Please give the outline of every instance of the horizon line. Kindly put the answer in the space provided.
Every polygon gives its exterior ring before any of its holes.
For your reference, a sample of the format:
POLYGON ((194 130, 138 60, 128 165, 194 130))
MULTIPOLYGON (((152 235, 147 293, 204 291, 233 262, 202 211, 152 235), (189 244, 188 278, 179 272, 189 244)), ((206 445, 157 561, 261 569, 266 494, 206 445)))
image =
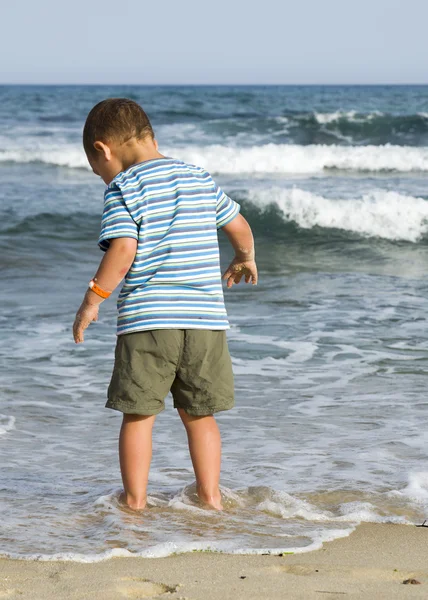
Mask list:
POLYGON ((32 86, 55 87, 53 86, 70 87, 84 86, 91 87, 122 87, 217 87, 401 87, 405 86, 412 87, 424 87, 428 86, 428 82, 423 83, 419 82, 407 83, 393 83, 389 82, 383 83, 111 83, 73 83, 33 82, 28 83, 22 82, 0 82, 0 87, 5 86, 26 86, 30 87, 32 86))

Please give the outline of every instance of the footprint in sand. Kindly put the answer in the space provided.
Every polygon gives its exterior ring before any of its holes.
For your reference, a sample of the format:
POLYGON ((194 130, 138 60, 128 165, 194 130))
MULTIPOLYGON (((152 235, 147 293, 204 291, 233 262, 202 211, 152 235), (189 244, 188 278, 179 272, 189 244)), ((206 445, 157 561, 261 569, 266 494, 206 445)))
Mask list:
POLYGON ((149 580, 141 578, 126 577, 121 579, 121 585, 118 586, 117 590, 124 598, 139 599, 154 597, 175 592, 177 588, 176 586, 169 586, 165 584, 153 582, 149 580))

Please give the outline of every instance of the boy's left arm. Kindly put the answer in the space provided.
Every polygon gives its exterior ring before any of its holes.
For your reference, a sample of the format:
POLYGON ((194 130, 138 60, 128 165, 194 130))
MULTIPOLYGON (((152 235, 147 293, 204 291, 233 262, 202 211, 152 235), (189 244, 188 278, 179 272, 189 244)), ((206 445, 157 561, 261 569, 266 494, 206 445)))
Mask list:
MULTIPOLYGON (((106 291, 112 292, 118 285, 129 270, 134 260, 137 249, 137 239, 123 237, 111 239, 109 247, 102 260, 94 278, 99 286, 106 291)), ((81 305, 76 315, 73 327, 73 335, 76 343, 80 343, 84 341, 84 332, 91 322, 98 320, 98 313, 99 305, 105 300, 88 288, 81 305)))

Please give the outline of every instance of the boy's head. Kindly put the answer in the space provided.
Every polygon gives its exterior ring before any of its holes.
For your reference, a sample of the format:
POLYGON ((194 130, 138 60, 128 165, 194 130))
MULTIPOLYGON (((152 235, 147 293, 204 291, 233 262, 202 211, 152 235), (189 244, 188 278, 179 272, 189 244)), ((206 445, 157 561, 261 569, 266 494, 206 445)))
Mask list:
POLYGON ((157 146, 151 124, 144 110, 134 101, 124 98, 111 98, 100 102, 91 109, 86 120, 83 132, 83 144, 89 163, 96 174, 101 176, 106 183, 110 182, 118 173, 135 162, 140 162, 145 159, 145 149, 149 159, 151 153, 157 153, 157 146), (141 149, 143 158, 135 158, 136 151, 141 156, 141 149))

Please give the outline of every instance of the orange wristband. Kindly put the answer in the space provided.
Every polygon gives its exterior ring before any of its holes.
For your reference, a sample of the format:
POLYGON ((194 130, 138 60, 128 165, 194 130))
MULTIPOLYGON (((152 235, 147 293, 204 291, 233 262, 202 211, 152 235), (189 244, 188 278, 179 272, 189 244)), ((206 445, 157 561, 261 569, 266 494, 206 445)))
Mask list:
POLYGON ((99 296, 105 299, 109 297, 110 296, 112 292, 104 291, 101 287, 97 285, 93 279, 89 283, 89 288, 95 293, 99 296))

